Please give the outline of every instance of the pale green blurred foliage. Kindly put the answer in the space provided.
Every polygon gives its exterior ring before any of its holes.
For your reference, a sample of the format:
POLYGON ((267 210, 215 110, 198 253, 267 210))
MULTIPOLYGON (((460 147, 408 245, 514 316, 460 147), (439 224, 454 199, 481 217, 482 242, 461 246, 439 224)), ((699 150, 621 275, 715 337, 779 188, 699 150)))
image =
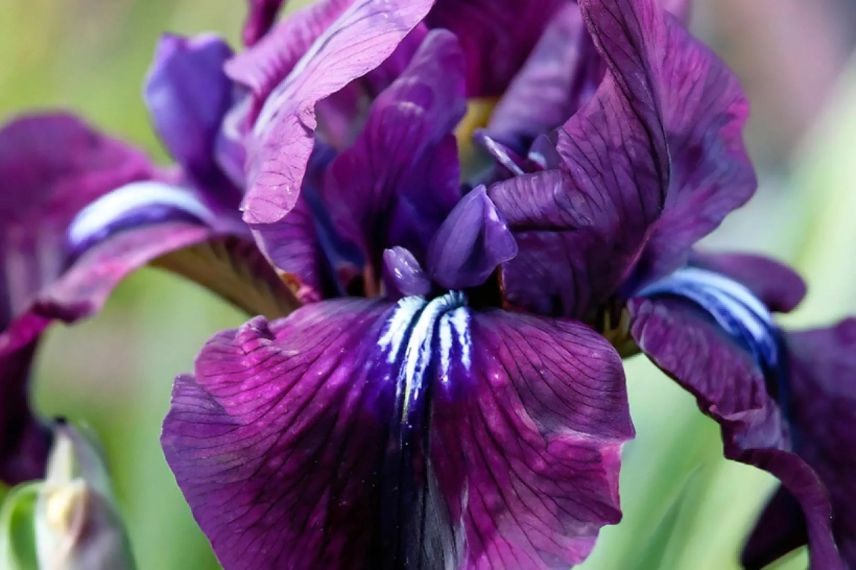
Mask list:
MULTIPOLYGON (((55 327, 48 336, 36 372, 36 401, 41 411, 86 420, 101 436, 139 565, 142 569, 203 569, 217 567, 207 542, 196 527, 161 454, 158 438, 174 375, 189 370, 201 345, 217 330, 238 325, 245 317, 195 286, 149 268, 124 282, 98 318, 73 328, 55 327)), ((625 521, 605 530, 585 569, 734 569, 741 542, 774 483, 770 476, 722 459, 717 427, 697 412, 694 400, 639 357, 628 365, 632 410, 639 437, 626 446, 621 485, 625 521)), ((69 107, 99 126, 136 143, 161 160, 166 160, 150 127, 139 92, 158 36, 165 30, 185 34, 211 30, 224 34, 235 45, 245 6, 241 0, 0 0, 0 122, 29 108, 69 107)), ((711 242, 772 252, 803 270, 811 286, 808 302, 785 322, 802 326, 829 323, 856 309, 856 263, 852 246, 856 241, 856 160, 856 64, 852 67, 789 170, 760 173, 763 188, 753 205, 730 221, 711 242)), ((799 554, 778 568, 805 568, 805 554, 799 554)))

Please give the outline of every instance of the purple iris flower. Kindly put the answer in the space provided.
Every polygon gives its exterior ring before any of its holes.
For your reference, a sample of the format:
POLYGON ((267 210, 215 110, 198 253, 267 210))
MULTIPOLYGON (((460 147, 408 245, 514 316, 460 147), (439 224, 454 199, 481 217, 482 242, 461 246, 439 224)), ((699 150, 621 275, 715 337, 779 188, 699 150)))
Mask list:
MULTIPOLYGON (((854 563, 852 517, 845 498, 852 485, 852 462, 830 451, 849 447, 846 434, 852 425, 852 394, 833 404, 853 387, 854 353, 845 332, 849 325, 808 333, 785 333, 775 325, 770 312, 792 310, 804 296, 804 284, 792 271, 772 261, 750 255, 704 255, 691 251, 695 242, 716 227, 726 214, 751 198, 756 181, 739 135, 748 107, 734 78, 699 46, 693 46, 674 20, 658 20, 646 7, 620 8, 591 5, 586 22, 606 70, 592 98, 560 128, 533 140, 532 121, 505 122, 507 115, 494 114, 495 139, 504 140, 539 165, 492 186, 489 193, 508 222, 521 251, 500 269, 507 302, 539 313, 577 317, 600 327, 625 353, 640 350, 697 397, 701 410, 721 423, 726 457, 764 468, 784 483, 748 544, 744 559, 748 566, 764 565, 797 546, 809 542, 813 567, 835 568, 854 563), (840 432, 822 429, 821 409, 830 409, 840 432), (814 339, 813 351, 794 349, 796 338, 814 339), (609 53, 609 45, 633 46, 624 52, 609 53), (642 73, 633 74, 640 61, 646 62, 642 73), (822 365, 834 354, 835 367, 822 365), (780 516, 786 502, 790 517, 780 516)), ((543 97, 544 73, 528 81, 525 67, 506 96, 543 97)), ((526 170, 519 158, 508 171, 526 170)), ((523 110, 548 108, 523 104, 523 110)))
POLYGON ((274 271, 265 264, 237 210, 241 195, 216 164, 214 151, 223 115, 231 104, 232 87, 221 68, 232 52, 219 40, 206 36, 191 41, 168 37, 162 42, 146 92, 157 130, 181 167, 169 171, 157 168, 139 151, 101 133, 68 114, 33 115, 13 121, 0 130, 0 172, 5 188, 0 205, 0 245, 3 288, 0 294, 0 478, 8 484, 43 476, 51 433, 28 406, 28 373, 42 333, 55 319, 71 323, 97 312, 114 286, 131 271, 151 261, 195 278, 252 312, 297 304, 274 271), (237 263, 240 270, 252 265, 253 284, 230 278, 237 263))
MULTIPOLYGON (((601 526, 620 519, 617 488, 620 445, 632 435, 620 358, 608 341, 582 322, 503 311, 496 267, 516 255, 517 245, 483 186, 464 193, 454 130, 466 112, 466 56, 454 33, 420 25, 432 2, 356 2, 341 10, 277 83, 261 76, 273 60, 267 37, 226 66, 246 87, 253 126, 238 131, 249 160, 244 215, 269 258, 309 302, 286 318, 270 322, 260 318, 213 338, 197 360, 195 375, 178 378, 162 438, 167 458, 199 522, 225 567, 330 565, 451 567, 478 566, 564 567, 586 558, 601 526)), ((287 20, 269 32, 287 52, 287 39, 300 40, 287 20)), ((337 5, 320 3, 293 18, 311 22, 337 5)))
POLYGON ((162 437, 165 454, 197 520, 226 568, 280 567, 567 568, 588 556, 601 526, 619 521, 618 480, 621 444, 633 436, 620 357, 641 351, 698 398, 701 409, 722 425, 725 456, 768 470, 784 484, 751 537, 744 561, 754 567, 808 541, 814 568, 839 568, 856 562, 853 516, 847 508, 853 463, 837 451, 853 447, 854 322, 806 333, 783 332, 770 314, 792 310, 804 295, 802 280, 781 264, 755 256, 702 254, 694 246, 755 192, 755 176, 741 141, 748 105, 734 76, 681 26, 687 2, 630 1, 418 0, 324 0, 275 22, 281 1, 251 1, 244 37, 249 49, 235 56, 217 37, 163 39, 145 89, 156 129, 178 164, 176 171, 157 171, 137 153, 67 117, 44 117, 13 124, 0 133, 0 171, 34 206, 30 218, 11 202, 3 226, 5 267, 38 260, 8 273, 3 336, 2 476, 16 481, 42 470, 47 436, 26 405, 26 373, 39 333, 53 319, 73 320, 93 313, 117 279, 149 260, 195 279, 259 317, 212 338, 198 357, 194 374, 178 377, 162 437), (44 147, 46 129, 59 129, 49 140, 72 150, 60 155, 44 147), (49 243, 32 237, 33 228, 51 228, 49 243))

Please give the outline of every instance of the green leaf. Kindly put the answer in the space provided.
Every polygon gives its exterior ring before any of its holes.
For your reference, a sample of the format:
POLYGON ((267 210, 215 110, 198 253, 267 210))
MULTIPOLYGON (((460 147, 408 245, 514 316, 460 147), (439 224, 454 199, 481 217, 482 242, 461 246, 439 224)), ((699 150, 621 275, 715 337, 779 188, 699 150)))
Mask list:
POLYGON ((9 490, 0 509, 0 567, 10 570, 38 570, 35 542, 35 527, 34 520, 37 497, 42 485, 41 481, 19 485, 9 490))

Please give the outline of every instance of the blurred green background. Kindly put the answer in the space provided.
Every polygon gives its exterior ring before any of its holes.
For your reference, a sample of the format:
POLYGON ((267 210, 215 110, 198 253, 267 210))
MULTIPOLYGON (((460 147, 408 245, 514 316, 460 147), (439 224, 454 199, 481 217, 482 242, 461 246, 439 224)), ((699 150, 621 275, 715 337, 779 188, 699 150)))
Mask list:
MULTIPOLYGON (((755 110, 749 132, 750 147, 763 184, 758 197, 711 238, 711 245, 768 252, 797 266, 810 282, 810 295, 800 310, 784 319, 790 326, 824 325, 856 310, 856 191, 856 62, 850 62, 849 12, 833 0, 812 3, 784 1, 700 1, 691 26, 735 67, 749 90, 755 110)), ((206 541, 196 527, 161 454, 158 438, 174 375, 191 369, 194 357, 206 339, 218 329, 237 326, 245 317, 194 285, 149 268, 124 281, 99 317, 72 328, 54 327, 42 349, 35 375, 35 401, 43 414, 62 414, 92 424, 103 440, 140 569, 195 569, 218 568, 206 541)), ((640 358, 629 363, 628 379, 638 438, 626 446, 621 486, 625 518, 623 524, 605 529, 592 557, 582 567, 589 569, 734 569, 741 541, 774 483, 767 475, 722 459, 717 427, 698 413, 692 399, 640 358)), ((224 34, 235 46, 245 7, 241 0, 0 0, 0 122, 32 108, 69 107, 104 129, 136 143, 158 159, 167 160, 151 130, 139 92, 158 36, 166 31, 188 34, 212 30, 224 34)), ((798 553, 777 568, 805 568, 805 555, 798 553)))

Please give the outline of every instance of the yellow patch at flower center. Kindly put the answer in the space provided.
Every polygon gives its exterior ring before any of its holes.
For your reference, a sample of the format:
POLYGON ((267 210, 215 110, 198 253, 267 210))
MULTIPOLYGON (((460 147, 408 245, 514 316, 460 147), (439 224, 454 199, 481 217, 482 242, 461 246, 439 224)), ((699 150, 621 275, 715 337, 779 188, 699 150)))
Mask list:
POLYGON ((462 165, 466 165, 472 162, 476 154, 476 150, 473 144, 473 135, 478 129, 486 127, 494 110, 498 101, 497 97, 490 97, 488 98, 473 98, 468 101, 466 114, 459 123, 455 131, 455 135, 457 140, 459 157, 462 165))

